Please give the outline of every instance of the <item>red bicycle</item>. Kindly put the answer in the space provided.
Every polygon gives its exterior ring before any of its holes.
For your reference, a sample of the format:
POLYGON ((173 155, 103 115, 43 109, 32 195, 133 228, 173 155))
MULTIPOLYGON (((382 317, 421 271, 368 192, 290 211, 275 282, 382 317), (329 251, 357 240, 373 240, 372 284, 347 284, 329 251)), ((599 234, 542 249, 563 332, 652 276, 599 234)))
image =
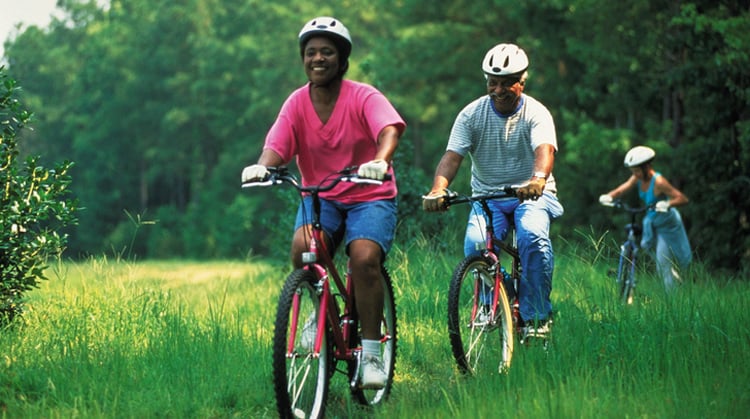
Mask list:
POLYGON ((504 373, 510 366, 514 349, 514 334, 526 338, 521 332, 521 323, 518 308, 517 290, 521 275, 520 257, 516 245, 515 229, 511 231, 510 237, 504 241, 496 237, 492 221, 493 217, 488 204, 489 200, 515 197, 516 188, 507 185, 495 193, 476 196, 462 196, 450 191, 444 196, 446 208, 457 204, 478 202, 486 218, 485 243, 480 253, 466 257, 455 269, 450 284, 448 299, 448 329, 453 355, 461 372, 474 374, 482 370, 494 369, 504 373), (501 266, 501 259, 507 256, 509 260, 503 261, 510 271, 501 266))
POLYGON ((397 345, 396 311, 391 278, 387 270, 382 266, 384 309, 381 326, 382 357, 388 382, 382 389, 372 390, 360 388, 359 371, 362 357, 361 332, 354 299, 353 284, 348 267, 346 275, 340 274, 326 245, 320 220, 320 193, 330 190, 340 182, 379 184, 383 181, 357 177, 355 167, 345 169, 328 178, 319 186, 303 186, 285 167, 269 168, 270 175, 265 181, 244 183, 242 187, 291 185, 302 195, 309 195, 312 199, 312 235, 307 252, 302 255, 304 267, 293 271, 286 279, 279 298, 275 323, 272 349, 274 385, 278 411, 282 418, 319 418, 324 416, 331 377, 336 370, 348 376, 351 395, 358 402, 365 405, 375 405, 388 398, 392 387, 397 345), (339 362, 346 368, 339 369, 339 362))

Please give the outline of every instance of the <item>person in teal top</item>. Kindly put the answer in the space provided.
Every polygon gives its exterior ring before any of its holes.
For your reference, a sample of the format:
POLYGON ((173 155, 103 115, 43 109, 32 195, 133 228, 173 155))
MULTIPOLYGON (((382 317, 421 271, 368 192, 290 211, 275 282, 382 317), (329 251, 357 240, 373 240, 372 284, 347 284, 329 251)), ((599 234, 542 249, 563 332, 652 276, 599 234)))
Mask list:
POLYGON ((692 259, 692 252, 680 213, 675 207, 687 204, 689 200, 680 190, 676 188, 662 175, 653 168, 655 152, 651 147, 637 146, 628 151, 625 158, 625 166, 631 170, 632 174, 625 182, 599 198, 601 203, 608 204, 628 191, 637 187, 639 197, 647 206, 651 206, 643 220, 643 233, 640 246, 646 250, 656 245, 656 258, 657 268, 664 281, 665 288, 669 293, 675 289, 680 280, 680 271, 686 270, 692 259))

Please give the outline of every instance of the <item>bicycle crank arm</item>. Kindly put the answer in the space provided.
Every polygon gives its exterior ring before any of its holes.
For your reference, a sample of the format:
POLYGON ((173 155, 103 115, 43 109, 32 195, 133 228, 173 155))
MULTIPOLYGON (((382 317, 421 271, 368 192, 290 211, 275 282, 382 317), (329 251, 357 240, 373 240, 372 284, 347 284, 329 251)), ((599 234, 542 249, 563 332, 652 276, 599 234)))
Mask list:
POLYGON ((358 384, 360 373, 361 364, 362 356, 363 351, 359 351, 361 352, 358 352, 355 358, 356 365, 354 373, 352 376, 350 383, 350 390, 354 390, 358 389, 358 384))

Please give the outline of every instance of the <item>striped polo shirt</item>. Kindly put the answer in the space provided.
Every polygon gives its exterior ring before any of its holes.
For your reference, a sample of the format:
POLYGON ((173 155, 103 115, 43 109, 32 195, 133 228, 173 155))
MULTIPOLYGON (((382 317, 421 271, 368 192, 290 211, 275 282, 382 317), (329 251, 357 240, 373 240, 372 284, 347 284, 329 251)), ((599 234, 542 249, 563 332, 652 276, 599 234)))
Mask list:
MULTIPOLYGON (((490 193, 497 190, 498 186, 523 184, 532 177, 534 166, 534 151, 540 144, 550 144, 557 150, 556 134, 553 119, 547 108, 537 100, 527 95, 523 94, 516 112, 510 115, 502 115, 495 110, 489 94, 477 99, 462 109, 455 121, 450 134, 447 150, 455 152, 465 157, 468 153, 472 162, 471 173, 471 186, 474 195, 490 193)), ((556 193, 554 176, 550 174, 546 182, 545 191, 556 193)))

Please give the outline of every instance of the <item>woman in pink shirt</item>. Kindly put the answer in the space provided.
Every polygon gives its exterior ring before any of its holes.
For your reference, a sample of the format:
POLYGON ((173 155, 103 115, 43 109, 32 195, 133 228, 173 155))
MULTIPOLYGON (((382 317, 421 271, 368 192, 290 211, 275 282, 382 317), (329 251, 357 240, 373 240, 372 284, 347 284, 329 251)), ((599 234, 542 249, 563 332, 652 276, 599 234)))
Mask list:
MULTIPOLYGON (((387 379, 380 354, 379 327, 383 309, 383 292, 381 282, 381 266, 392 244, 395 232, 397 187, 391 160, 406 124, 384 95, 372 86, 344 79, 352 44, 348 29, 333 17, 318 17, 307 23, 299 34, 300 51, 308 83, 291 93, 283 105, 275 122, 267 134, 263 151, 256 164, 246 167, 242 173, 242 182, 264 179, 269 173, 267 168, 285 165, 295 157, 303 185, 318 185, 326 176, 351 166, 359 166, 359 176, 382 179, 389 173, 392 180, 377 186, 341 182, 333 189, 323 194, 321 220, 330 249, 334 252, 338 245, 344 241, 349 259, 363 336, 362 386, 368 388, 383 388, 387 379)), ((310 235, 311 205, 308 198, 299 206, 291 252, 294 268, 302 267, 301 253, 305 251, 310 235)))

